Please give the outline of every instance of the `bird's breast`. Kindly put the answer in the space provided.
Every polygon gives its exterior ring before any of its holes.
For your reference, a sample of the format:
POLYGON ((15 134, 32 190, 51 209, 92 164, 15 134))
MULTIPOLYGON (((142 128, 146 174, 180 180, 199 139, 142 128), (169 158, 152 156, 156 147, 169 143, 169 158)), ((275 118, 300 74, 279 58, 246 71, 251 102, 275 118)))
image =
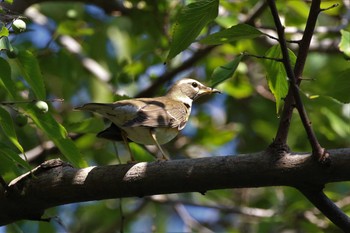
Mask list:
MULTIPOLYGON (((127 133, 127 137, 133 141, 140 144, 149 145, 153 145, 155 144, 153 140, 150 132, 151 128, 147 127, 122 127, 123 130, 127 133)), ((165 128, 156 128, 155 131, 157 140, 160 145, 166 143, 170 141, 177 136, 178 132, 179 132, 177 128, 169 128, 163 127, 165 128)))

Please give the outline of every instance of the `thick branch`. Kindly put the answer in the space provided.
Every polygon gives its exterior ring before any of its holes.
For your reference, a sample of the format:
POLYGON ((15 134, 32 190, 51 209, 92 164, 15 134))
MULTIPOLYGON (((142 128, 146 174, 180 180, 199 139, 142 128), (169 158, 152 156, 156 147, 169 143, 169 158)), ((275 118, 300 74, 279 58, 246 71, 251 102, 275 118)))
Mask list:
POLYGON ((157 194, 192 192, 204 193, 209 190, 248 187, 283 186, 289 186, 298 187, 302 184, 318 187, 330 182, 345 181, 350 180, 350 171, 348 167, 350 163, 350 148, 344 149, 331 150, 331 166, 326 168, 315 161, 310 154, 289 154, 277 160, 272 160, 273 156, 266 156, 266 152, 244 155, 167 161, 159 162, 116 165, 77 169, 59 160, 50 160, 33 170, 33 176, 29 173, 17 178, 11 182, 7 192, 0 185, 0 226, 22 219, 40 219, 45 209, 56 206, 70 203, 124 197, 140 197, 157 194))

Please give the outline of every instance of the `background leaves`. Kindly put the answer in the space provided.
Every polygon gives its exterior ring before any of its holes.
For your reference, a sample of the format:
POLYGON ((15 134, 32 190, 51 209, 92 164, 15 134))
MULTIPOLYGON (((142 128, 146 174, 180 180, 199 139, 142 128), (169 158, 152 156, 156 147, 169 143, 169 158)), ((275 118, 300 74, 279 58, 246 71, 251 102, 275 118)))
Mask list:
MULTIPOLYGON (((10 24, 1 24, 2 39, 6 38, 8 44, 0 49, 0 97, 0 101, 16 103, 2 108, 2 123, 10 125, 33 167, 47 159, 60 158, 78 166, 117 164, 119 159, 124 163, 129 159, 127 151, 122 144, 96 138, 95 134, 109 125, 104 119, 87 113, 72 111, 75 107, 87 102, 113 102, 120 96, 160 96, 175 80, 185 77, 192 77, 221 90, 222 94, 200 99, 194 104, 188 124, 178 137, 163 147, 173 159, 180 159, 210 156, 221 156, 265 150, 275 136, 279 120, 275 113, 281 108, 288 84, 280 62, 258 58, 264 56, 282 58, 276 42, 265 35, 273 35, 274 24, 270 12, 264 6, 264 1, 159 1, 119 1, 116 6, 114 1, 98 1, 93 5, 71 2, 47 2, 33 6, 36 14, 28 15, 28 31, 18 34, 12 33, 10 24), (44 114, 36 110, 32 103, 34 99, 48 102, 50 110, 44 114), (27 125, 19 126, 15 120, 16 112, 29 116, 27 125), (13 58, 8 57, 9 46, 18 49, 18 56, 13 58), (47 99, 63 98, 65 102, 49 102, 47 99)), ((76 204, 48 210, 45 216, 58 216, 64 227, 56 222, 44 223, 23 221, 0 229, 7 232, 88 232, 119 232, 123 224, 125 232, 138 232, 147 229, 156 231, 201 232, 201 228, 187 225, 189 217, 215 232, 276 232, 287 231, 310 232, 335 232, 333 226, 321 215, 294 189, 284 187, 266 188, 212 191, 203 195, 195 193, 167 195, 145 198, 129 198, 76 204), (258 217, 241 213, 242 209, 252 213, 271 213, 258 217)), ((300 90, 315 131, 323 147, 330 148, 349 147, 350 123, 348 73, 346 52, 348 25, 341 24, 342 14, 347 10, 342 1, 337 1, 341 6, 321 14, 317 24, 327 30, 315 34, 307 61, 300 90), (334 31, 334 25, 341 25, 344 31, 334 31), (325 47, 323 41, 333 42, 325 47)), ((0 174, 8 182, 27 171, 18 149, 6 136, 7 129, 0 128, 0 174)), ((277 2, 277 6, 286 26, 286 38, 293 41, 301 38, 300 30, 304 28, 310 6, 309 2, 277 2)), ((309 144, 296 113, 292 119, 288 144, 293 151, 310 151, 309 144)), ((350 187, 345 182, 327 185, 327 193, 339 200, 346 199, 350 187)), ((131 148, 141 161, 153 161, 154 150, 131 143, 131 148)), ((298 52, 295 43, 289 43, 291 61, 298 52)), ((324 2, 322 7, 329 7, 332 3, 324 2)))
MULTIPOLYGON (((283 63, 279 61, 267 59, 265 62, 266 65, 267 79, 269 87, 275 98, 276 104, 276 111, 278 115, 283 105, 283 100, 286 96, 288 92, 288 78, 283 63)), ((282 53, 279 45, 275 45, 266 52, 265 56, 274 59, 282 59, 282 53)), ((293 67, 295 66, 296 57, 293 52, 289 49, 289 58, 293 67)))
POLYGON ((207 23, 208 23, 215 19, 218 13, 218 8, 219 0, 200 0, 189 4, 181 10, 173 29, 173 33, 172 40, 169 53, 167 57, 167 60, 174 58, 176 55, 186 49, 196 38, 200 33, 207 23))
POLYGON ((246 24, 239 24, 234 26, 230 28, 222 30, 216 33, 214 33, 204 38, 199 41, 201 43, 210 45, 214 45, 232 42, 234 41, 246 39, 252 39, 262 35, 264 34, 255 28, 246 24))

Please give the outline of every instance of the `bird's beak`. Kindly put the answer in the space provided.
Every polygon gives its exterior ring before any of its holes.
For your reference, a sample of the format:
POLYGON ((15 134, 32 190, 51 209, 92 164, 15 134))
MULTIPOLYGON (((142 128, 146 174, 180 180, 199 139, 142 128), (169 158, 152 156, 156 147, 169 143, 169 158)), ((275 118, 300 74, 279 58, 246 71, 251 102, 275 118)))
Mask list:
POLYGON ((220 90, 213 88, 209 88, 211 89, 210 93, 221 93, 221 91, 218 91, 220 90))
POLYGON ((195 99, 204 95, 216 93, 222 93, 218 90, 210 87, 204 87, 202 88, 201 88, 197 94, 195 99))
POLYGON ((202 94, 207 94, 218 93, 222 93, 220 91, 214 88, 208 87, 206 87, 200 91, 202 94))

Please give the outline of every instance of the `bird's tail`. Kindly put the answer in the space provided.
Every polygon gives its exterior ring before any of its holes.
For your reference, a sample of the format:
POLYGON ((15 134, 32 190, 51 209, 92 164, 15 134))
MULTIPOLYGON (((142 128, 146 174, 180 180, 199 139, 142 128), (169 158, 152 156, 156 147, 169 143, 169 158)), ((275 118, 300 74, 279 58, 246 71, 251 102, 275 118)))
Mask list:
POLYGON ((88 103, 76 108, 75 109, 75 110, 88 111, 98 113, 104 116, 108 115, 108 112, 112 112, 113 110, 113 104, 101 103, 88 103))

